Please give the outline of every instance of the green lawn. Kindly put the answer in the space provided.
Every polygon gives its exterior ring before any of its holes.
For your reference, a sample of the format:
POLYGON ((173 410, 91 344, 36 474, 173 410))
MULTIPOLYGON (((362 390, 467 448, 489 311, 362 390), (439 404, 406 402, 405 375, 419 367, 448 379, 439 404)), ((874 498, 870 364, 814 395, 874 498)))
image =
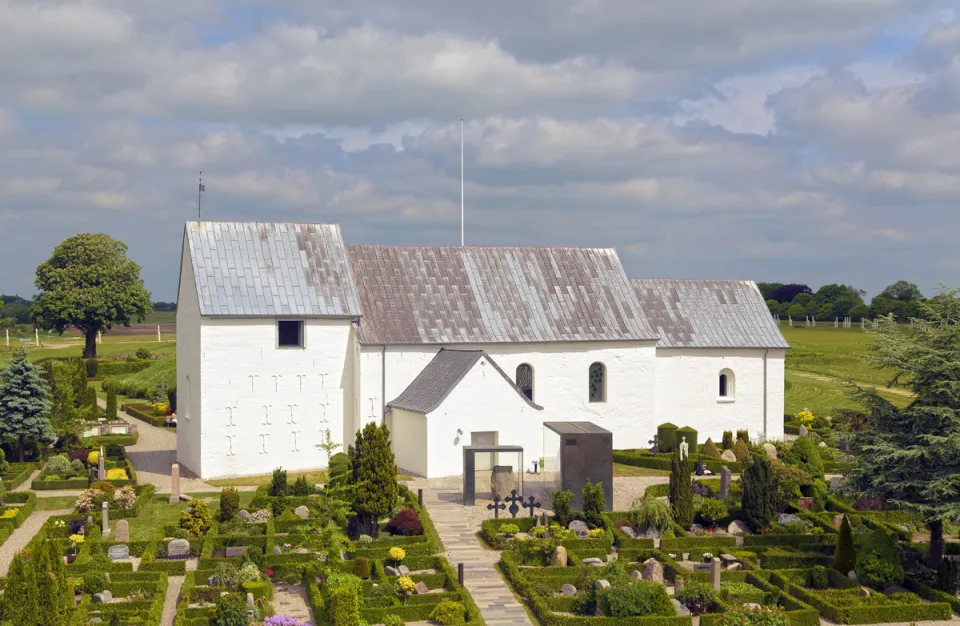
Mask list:
MULTIPOLYGON (((829 412, 835 409, 863 409, 849 395, 849 387, 838 381, 824 381, 802 376, 788 370, 785 375, 785 412, 789 414, 795 414, 803 409, 809 409, 815 412, 829 412)), ((897 405, 903 406, 909 401, 909 397, 884 391, 880 389, 879 394, 897 405)))
MULTIPOLYGON (((2 334, 0 332, 0 362, 6 361, 21 344, 26 350, 31 361, 46 357, 77 357, 82 356, 84 345, 82 337, 59 336, 53 335, 49 336, 41 334, 41 347, 36 347, 33 342, 22 344, 11 336, 11 344, 8 350, 5 345, 2 334)), ((175 355, 176 349, 176 341, 168 341, 156 342, 156 335, 145 335, 141 336, 131 336, 103 337, 103 343, 97 345, 97 356, 121 356, 135 353, 140 347, 145 347, 155 354, 175 355)))
POLYGON ((613 463, 613 476, 618 477, 658 476, 669 476, 670 472, 666 470, 660 470, 651 468, 637 467, 617 463, 613 463))
POLYGON ((162 312, 152 311, 146 315, 143 323, 148 324, 157 324, 176 323, 176 312, 162 312))
POLYGON ((43 497, 41 492, 37 499, 37 505, 36 510, 46 511, 47 510, 64 510, 74 508, 78 497, 72 496, 43 497))
MULTIPOLYGON (((188 508, 188 502, 183 502, 173 505, 169 504, 167 494, 156 495, 143 505, 138 516, 134 518, 127 518, 131 541, 149 541, 154 539, 157 526, 175 525, 179 523, 180 513, 188 508)), ((215 518, 219 509, 219 492, 214 493, 206 493, 188 494, 199 499, 214 498, 213 502, 207 503, 208 509, 215 518)), ((242 508, 249 504, 254 496, 254 492, 240 492, 240 507, 242 508)), ((110 527, 115 531, 117 520, 113 520, 110 527)))

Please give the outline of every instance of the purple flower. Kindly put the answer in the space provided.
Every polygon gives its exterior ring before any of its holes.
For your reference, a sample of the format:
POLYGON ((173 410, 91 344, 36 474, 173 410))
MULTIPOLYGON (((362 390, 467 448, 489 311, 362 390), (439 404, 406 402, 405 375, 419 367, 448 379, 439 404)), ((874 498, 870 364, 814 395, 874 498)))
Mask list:
POLYGON ((296 618, 288 615, 275 615, 265 618, 263 622, 262 621, 263 626, 309 626, 309 622, 302 622, 296 618))

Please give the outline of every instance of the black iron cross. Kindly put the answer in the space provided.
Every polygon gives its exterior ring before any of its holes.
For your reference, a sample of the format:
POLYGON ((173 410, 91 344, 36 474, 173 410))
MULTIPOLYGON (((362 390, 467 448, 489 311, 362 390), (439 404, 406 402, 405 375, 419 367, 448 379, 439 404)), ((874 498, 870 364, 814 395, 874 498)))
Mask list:
POLYGON ((512 518, 516 518, 517 514, 520 510, 520 506, 517 504, 523 502, 523 497, 517 494, 517 490, 512 490, 510 496, 503 499, 506 502, 510 502, 509 512, 510 512, 512 518))
POLYGON ((535 497, 532 495, 528 497, 528 502, 523 504, 523 507, 529 509, 530 513, 530 517, 535 517, 536 514, 535 511, 536 508, 541 508, 541 503, 535 501, 535 497))
POLYGON ((499 519, 499 511, 503 510, 507 508, 506 504, 501 503, 499 496, 493 497, 493 504, 488 504, 487 506, 488 510, 494 510, 495 519, 499 519))

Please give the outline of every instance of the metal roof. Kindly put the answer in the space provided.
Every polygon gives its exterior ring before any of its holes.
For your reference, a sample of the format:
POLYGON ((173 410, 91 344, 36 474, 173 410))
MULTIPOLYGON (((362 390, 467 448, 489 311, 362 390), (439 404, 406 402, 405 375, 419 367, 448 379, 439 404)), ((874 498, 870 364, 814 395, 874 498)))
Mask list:
POLYGON ((487 353, 481 350, 463 350, 441 349, 430 362, 395 400, 389 402, 386 406, 427 414, 437 409, 470 370, 482 359, 486 359, 490 364, 528 405, 538 410, 543 408, 529 400, 515 384, 487 353))
POLYGON ((186 222, 186 236, 192 261, 201 316, 235 316, 358 317, 361 313, 360 303, 338 225, 309 223, 210 222, 186 222))
POLYGON ((658 347, 673 348, 790 348, 770 313, 759 289, 754 281, 740 280, 685 280, 663 279, 631 279, 632 284, 649 323, 660 336, 658 347))
POLYGON ((653 340, 657 337, 647 323, 614 249, 562 248, 409 247, 350 245, 346 246, 364 313, 361 323, 361 341, 372 344, 469 343, 653 340))
POLYGON ((544 422, 544 426, 556 433, 561 435, 572 434, 611 434, 611 432, 589 421, 564 421, 562 422, 544 422))

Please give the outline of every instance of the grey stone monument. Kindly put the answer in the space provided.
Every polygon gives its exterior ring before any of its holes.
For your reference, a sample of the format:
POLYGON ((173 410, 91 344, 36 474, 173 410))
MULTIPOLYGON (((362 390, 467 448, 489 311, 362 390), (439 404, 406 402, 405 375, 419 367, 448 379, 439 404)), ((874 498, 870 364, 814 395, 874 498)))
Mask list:
POLYGON ((110 526, 109 514, 109 510, 107 502, 102 502, 102 530, 101 532, 102 536, 109 536, 111 531, 110 526))
POLYGON ((731 472, 725 465, 721 469, 720 489, 718 496, 719 499, 725 499, 730 496, 731 488, 731 481, 732 477, 731 472))
POLYGON ((688 456, 689 445, 686 441, 685 436, 682 436, 682 440, 679 446, 679 450, 680 458, 684 461, 688 456))
POLYGON ((169 504, 174 504, 178 503, 180 498, 179 483, 179 463, 173 463, 171 467, 171 493, 169 499, 169 504))
POLYGON ((98 460, 98 480, 106 480, 107 477, 105 467, 105 458, 104 449, 102 445, 100 448, 98 460))
POLYGON ((719 591, 721 587, 721 562, 719 558, 714 557, 711 561, 710 566, 711 582, 714 590, 719 591))

